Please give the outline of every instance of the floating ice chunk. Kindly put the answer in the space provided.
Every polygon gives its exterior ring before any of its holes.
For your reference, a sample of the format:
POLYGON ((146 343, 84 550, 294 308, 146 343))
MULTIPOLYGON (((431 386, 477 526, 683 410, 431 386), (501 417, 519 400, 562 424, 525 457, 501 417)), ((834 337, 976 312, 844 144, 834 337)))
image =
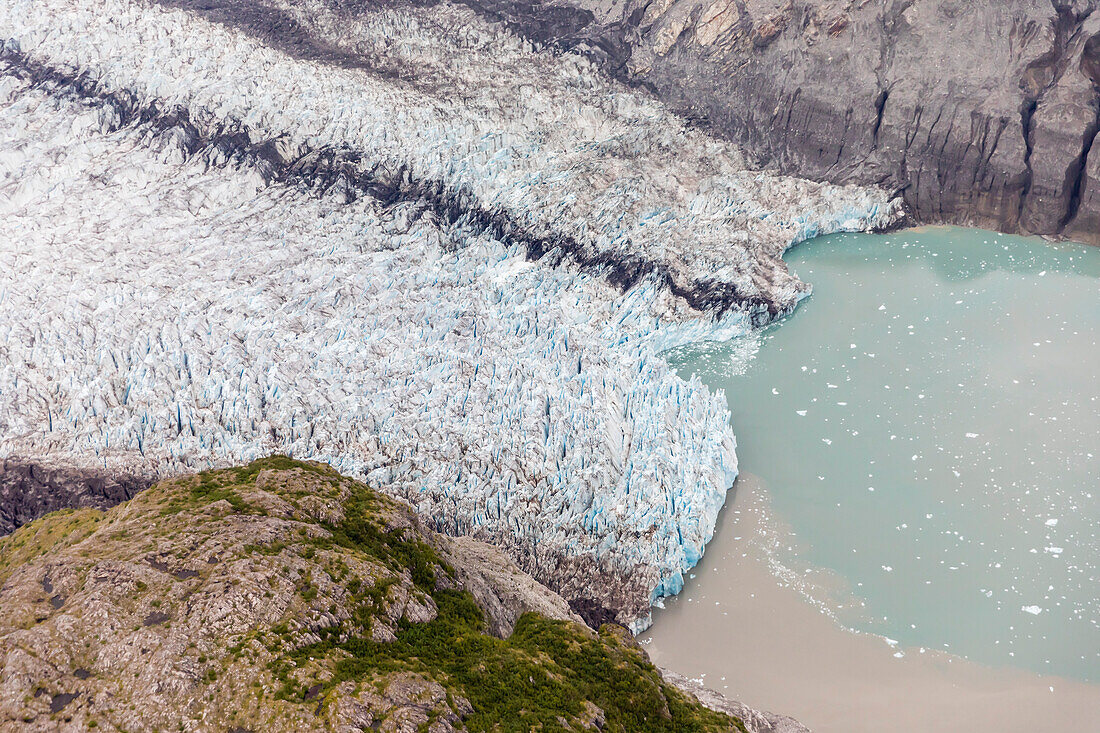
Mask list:
POLYGON ((1039 615, 1043 610, 1040 606, 1034 605, 1021 606, 1022 611, 1032 615, 1039 615))

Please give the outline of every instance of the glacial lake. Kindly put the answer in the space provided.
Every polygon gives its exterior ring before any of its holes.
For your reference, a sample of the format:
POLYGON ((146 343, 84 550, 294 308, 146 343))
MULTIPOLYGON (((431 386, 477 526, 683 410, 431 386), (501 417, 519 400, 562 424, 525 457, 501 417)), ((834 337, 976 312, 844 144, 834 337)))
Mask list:
MULTIPOLYGON (((1100 249, 973 230, 936 227, 879 235, 834 235, 799 245, 785 257, 792 270, 815 289, 793 314, 762 332, 758 349, 746 363, 743 345, 702 343, 672 352, 669 359, 684 377, 693 373, 726 394, 737 439, 740 470, 767 495, 772 565, 846 627, 896 641, 897 657, 939 649, 991 667, 1012 667, 1084 681, 1100 680, 1100 249)), ((677 600, 676 625, 698 636, 722 621, 722 557, 705 560, 677 600)), ((736 536, 741 513, 733 492, 718 533, 736 536)), ((651 637, 660 646, 672 643, 659 611, 651 637)))

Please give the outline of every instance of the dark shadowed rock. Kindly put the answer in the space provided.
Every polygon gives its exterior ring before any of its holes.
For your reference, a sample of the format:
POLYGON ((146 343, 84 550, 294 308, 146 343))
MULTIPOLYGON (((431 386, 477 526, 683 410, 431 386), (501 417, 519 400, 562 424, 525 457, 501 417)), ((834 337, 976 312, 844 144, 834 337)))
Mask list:
POLYGON ((77 694, 69 693, 63 693, 52 696, 50 706, 49 706, 51 713, 57 713, 61 711, 74 700, 79 696, 77 694))
POLYGON ((605 623, 614 623, 615 619, 615 613, 598 602, 588 598, 578 598, 570 601, 569 605, 571 610, 578 615, 590 626, 594 628, 598 628, 605 623))
POLYGON ((152 483, 151 477, 114 473, 92 469, 68 467, 58 462, 47 464, 38 461, 11 458, 0 461, 0 535, 9 533, 18 527, 47 513, 62 508, 108 508, 128 499, 152 483))

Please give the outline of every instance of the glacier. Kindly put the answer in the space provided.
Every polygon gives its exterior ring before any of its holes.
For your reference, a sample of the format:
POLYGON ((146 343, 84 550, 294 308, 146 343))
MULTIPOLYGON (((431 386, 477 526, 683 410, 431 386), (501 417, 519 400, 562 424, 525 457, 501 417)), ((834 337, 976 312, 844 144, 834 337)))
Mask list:
POLYGON ((651 603, 682 588, 684 572, 698 562, 738 468, 725 397, 671 371, 660 353, 690 341, 752 335, 755 327, 790 310, 809 290, 782 265, 782 254, 791 244, 822 233, 887 227, 902 213, 882 190, 819 184, 748 169, 737 148, 692 129, 648 97, 603 78, 580 56, 544 52, 456 6, 378 8, 353 15, 324 0, 272 4, 311 45, 287 46, 266 27, 224 12, 214 19, 183 2, 0 0, 0 456, 165 476, 279 452, 328 462, 410 502, 440 530, 490 540, 593 618, 613 618, 637 631, 647 626, 651 603))

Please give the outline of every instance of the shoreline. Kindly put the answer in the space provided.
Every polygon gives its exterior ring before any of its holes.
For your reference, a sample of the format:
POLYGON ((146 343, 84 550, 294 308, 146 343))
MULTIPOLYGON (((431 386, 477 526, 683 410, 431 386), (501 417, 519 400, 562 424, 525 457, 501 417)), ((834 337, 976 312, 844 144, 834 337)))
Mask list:
POLYGON ((767 543, 776 536, 765 528, 770 521, 766 489, 758 477, 742 472, 735 485, 704 556, 678 597, 665 600, 665 609, 655 609, 653 626, 638 638, 655 663, 701 682, 707 687, 753 707, 792 716, 815 731, 955 731, 973 733, 1025 730, 1078 730, 1100 719, 1100 685, 1008 668, 991 668, 943 652, 891 646, 882 636, 850 631, 807 601, 800 590, 776 577, 769 566, 767 543), (690 603, 704 606, 702 629, 698 609, 691 608, 695 622, 689 630, 681 620, 690 603))

